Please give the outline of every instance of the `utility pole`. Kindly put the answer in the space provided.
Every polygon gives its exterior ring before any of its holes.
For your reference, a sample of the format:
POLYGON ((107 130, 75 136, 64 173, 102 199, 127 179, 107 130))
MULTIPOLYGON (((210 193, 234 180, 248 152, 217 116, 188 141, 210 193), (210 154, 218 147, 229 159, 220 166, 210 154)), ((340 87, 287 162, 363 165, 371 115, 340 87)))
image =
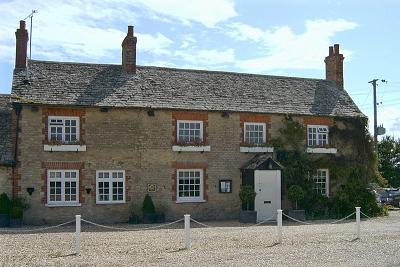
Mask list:
MULTIPOLYGON (((379 79, 374 79, 368 82, 373 85, 373 97, 374 115, 374 145, 375 151, 377 151, 378 145, 378 141, 377 139, 378 135, 382 135, 385 134, 385 130, 383 127, 383 125, 379 127, 377 125, 377 104, 376 93, 377 81, 379 81, 379 79)), ((387 81, 383 79, 380 81, 387 84, 387 81)))
POLYGON ((377 149, 377 135, 378 137, 377 128, 377 109, 376 92, 376 87, 378 79, 374 79, 371 81, 368 82, 373 84, 373 98, 374 116, 374 131, 373 133, 374 135, 373 139, 374 143, 374 147, 376 151, 377 149))

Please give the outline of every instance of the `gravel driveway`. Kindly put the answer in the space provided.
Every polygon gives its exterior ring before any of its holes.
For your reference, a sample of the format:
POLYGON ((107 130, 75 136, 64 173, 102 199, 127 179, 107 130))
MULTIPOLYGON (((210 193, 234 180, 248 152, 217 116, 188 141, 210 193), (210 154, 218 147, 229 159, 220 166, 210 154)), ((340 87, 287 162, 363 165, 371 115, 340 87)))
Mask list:
MULTIPOLYGON (((361 240, 354 240, 354 223, 350 222, 334 225, 323 223, 312 225, 300 225, 296 223, 284 223, 283 244, 275 244, 276 236, 276 225, 270 225, 245 228, 237 222, 207 222, 217 228, 192 228, 192 250, 184 250, 183 237, 183 223, 177 224, 169 229, 142 231, 109 231, 82 224, 82 245, 81 256, 74 256, 74 226, 69 226, 43 233, 27 234, 0 234, 0 266, 400 266, 400 211, 392 211, 388 217, 363 220, 361 226, 361 240)), ((117 227, 134 227, 122 224, 117 227)))

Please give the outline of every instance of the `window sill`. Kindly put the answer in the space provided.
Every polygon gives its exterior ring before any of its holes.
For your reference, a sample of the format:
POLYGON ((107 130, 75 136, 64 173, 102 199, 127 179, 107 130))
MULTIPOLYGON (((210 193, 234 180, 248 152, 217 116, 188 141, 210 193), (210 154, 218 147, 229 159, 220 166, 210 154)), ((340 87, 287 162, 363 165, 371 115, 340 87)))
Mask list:
POLYGON ((176 145, 172 146, 172 151, 181 152, 210 152, 211 150, 211 146, 207 145, 209 146, 183 146, 176 145))
POLYGON ((52 203, 48 204, 45 204, 45 207, 80 207, 81 205, 81 203, 52 203))
POLYGON ((326 148, 312 147, 308 147, 306 150, 307 153, 322 154, 335 154, 337 153, 337 149, 335 148, 326 148))
POLYGON ((126 204, 126 202, 124 201, 116 201, 100 202, 96 201, 96 205, 107 205, 122 204, 126 204))
POLYGON ((203 203, 207 201, 205 200, 178 200, 177 199, 176 204, 189 203, 203 203))
POLYGON ((246 146, 241 146, 240 148, 240 152, 245 153, 267 153, 265 152, 271 153, 275 150, 274 149, 273 147, 268 147, 246 146))
POLYGON ((86 151, 86 145, 67 145, 69 144, 61 145, 47 145, 45 144, 43 148, 44 148, 44 151, 57 152, 82 152, 86 151))

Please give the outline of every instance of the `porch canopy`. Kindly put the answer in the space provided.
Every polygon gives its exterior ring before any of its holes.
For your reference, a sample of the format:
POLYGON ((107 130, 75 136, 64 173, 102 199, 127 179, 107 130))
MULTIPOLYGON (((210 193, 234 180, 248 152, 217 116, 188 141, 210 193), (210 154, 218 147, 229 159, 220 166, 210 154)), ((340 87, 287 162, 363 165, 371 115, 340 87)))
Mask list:
POLYGON ((282 170, 284 167, 278 162, 274 160, 273 160, 271 156, 267 154, 260 154, 256 155, 240 168, 242 171, 251 170, 282 170))

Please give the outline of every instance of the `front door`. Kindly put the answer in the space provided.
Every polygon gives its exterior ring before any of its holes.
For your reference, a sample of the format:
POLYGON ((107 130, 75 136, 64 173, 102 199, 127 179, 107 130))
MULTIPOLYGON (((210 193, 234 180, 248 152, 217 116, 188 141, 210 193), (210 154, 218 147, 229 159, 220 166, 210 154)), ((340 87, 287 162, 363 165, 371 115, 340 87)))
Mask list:
POLYGON ((255 211, 257 211, 257 223, 267 219, 271 217, 276 220, 277 209, 281 209, 281 170, 255 170, 254 177, 254 181, 255 191, 257 194, 255 200, 255 211))

